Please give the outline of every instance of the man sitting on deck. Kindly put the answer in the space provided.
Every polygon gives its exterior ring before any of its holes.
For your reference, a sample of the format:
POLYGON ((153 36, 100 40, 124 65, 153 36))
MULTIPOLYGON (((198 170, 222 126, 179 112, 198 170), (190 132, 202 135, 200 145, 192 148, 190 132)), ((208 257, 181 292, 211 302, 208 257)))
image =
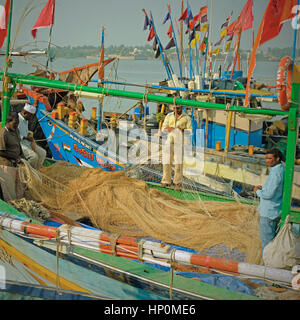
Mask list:
POLYGON ((41 168, 46 157, 46 151, 35 143, 33 136, 29 134, 28 125, 28 121, 32 118, 36 111, 35 107, 31 105, 26 103, 23 109, 19 114, 19 127, 21 142, 22 149, 26 158, 27 158, 29 163, 33 168, 37 169, 41 168))
POLYGON ((283 195, 284 170, 284 166, 282 162, 282 152, 278 149, 274 148, 274 149, 267 150, 265 158, 268 166, 270 169, 269 175, 264 185, 262 186, 257 186, 254 188, 254 192, 260 199, 260 204, 258 210, 260 214, 260 225, 261 247, 262 253, 266 245, 274 239, 277 233, 281 215, 281 210, 283 195))

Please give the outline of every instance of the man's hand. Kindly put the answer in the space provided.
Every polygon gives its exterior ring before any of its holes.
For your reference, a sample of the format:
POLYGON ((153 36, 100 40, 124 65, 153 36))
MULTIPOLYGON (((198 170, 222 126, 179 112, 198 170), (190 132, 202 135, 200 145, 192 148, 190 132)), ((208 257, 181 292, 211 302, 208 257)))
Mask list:
POLYGON ((257 190, 261 190, 262 188, 262 186, 255 186, 253 190, 254 192, 255 194, 257 190))
POLYGON ((30 142, 34 141, 34 139, 31 135, 29 135, 25 137, 23 138, 30 141, 30 142))
POLYGON ((169 132, 171 132, 175 129, 172 127, 167 127, 166 130, 169 132))

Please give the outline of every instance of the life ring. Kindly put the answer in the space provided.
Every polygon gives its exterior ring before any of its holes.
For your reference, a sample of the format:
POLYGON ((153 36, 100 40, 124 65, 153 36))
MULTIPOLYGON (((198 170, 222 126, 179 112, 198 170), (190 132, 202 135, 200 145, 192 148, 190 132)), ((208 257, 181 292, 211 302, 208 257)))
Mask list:
POLYGON ((277 73, 277 81, 276 88, 278 99, 278 101, 282 110, 287 111, 288 111, 290 107, 291 91, 291 86, 292 70, 293 60, 288 56, 282 58, 279 64, 279 65, 277 73))

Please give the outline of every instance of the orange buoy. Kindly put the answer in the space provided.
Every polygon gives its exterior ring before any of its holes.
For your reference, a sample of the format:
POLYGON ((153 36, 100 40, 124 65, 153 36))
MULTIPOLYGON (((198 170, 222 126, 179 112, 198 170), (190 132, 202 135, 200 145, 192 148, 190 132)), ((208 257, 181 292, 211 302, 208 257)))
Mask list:
POLYGON ((291 91, 291 86, 292 70, 293 60, 288 56, 282 58, 279 64, 278 70, 277 73, 277 80, 276 89, 279 103, 282 110, 287 111, 288 111, 290 107, 291 91))

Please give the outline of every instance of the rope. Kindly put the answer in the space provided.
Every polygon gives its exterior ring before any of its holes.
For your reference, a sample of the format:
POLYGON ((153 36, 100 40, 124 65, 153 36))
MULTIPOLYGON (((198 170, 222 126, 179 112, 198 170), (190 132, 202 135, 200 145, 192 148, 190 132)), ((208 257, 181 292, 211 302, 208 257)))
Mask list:
POLYGON ((120 235, 115 233, 113 233, 109 235, 110 242, 111 246, 112 253, 115 257, 117 255, 116 251, 116 247, 117 239, 118 239, 120 235))
POLYGON ((56 250, 56 288, 59 294, 61 294, 60 290, 59 281, 59 254, 60 238, 60 231, 61 230, 57 229, 56 234, 56 245, 57 243, 56 250))
POLYGON ((170 300, 172 300, 173 290, 174 273, 175 265, 175 255, 176 249, 172 249, 170 256, 170 267, 171 265, 170 274, 170 288, 169 292, 170 300))

